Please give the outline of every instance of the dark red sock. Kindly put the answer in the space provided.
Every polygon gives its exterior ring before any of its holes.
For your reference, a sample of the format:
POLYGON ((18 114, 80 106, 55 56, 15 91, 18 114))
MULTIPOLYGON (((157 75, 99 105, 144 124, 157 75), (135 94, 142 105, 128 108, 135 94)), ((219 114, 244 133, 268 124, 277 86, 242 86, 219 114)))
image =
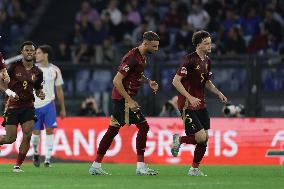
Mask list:
POLYGON ((181 145, 182 143, 189 144, 196 144, 195 135, 189 135, 187 136, 182 136, 181 135, 180 140, 181 145))
POLYGON ((204 144, 197 144, 194 152, 194 156, 192 166, 194 168, 198 168, 200 163, 203 158, 206 151, 206 147, 208 147, 204 144))
POLYGON ((16 163, 17 166, 21 166, 24 160, 25 160, 26 154, 27 153, 23 153, 19 152, 16 163))
POLYGON ((109 126, 108 130, 107 131, 100 142, 95 161, 99 163, 101 163, 103 158, 106 153, 106 152, 109 148, 113 140, 118 133, 120 128, 120 127, 109 126))
POLYGON ((149 126, 147 122, 145 120, 144 122, 137 124, 136 125, 138 129, 138 131, 136 139, 136 143, 137 157, 137 162, 144 162, 144 154, 146 146, 147 136, 147 134, 149 130, 149 126))

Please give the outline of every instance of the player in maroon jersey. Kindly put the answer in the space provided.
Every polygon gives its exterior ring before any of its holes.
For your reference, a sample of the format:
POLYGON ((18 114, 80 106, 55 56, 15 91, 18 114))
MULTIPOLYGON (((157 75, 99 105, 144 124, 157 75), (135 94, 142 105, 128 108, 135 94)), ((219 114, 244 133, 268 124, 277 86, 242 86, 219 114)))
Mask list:
POLYGON ((34 99, 33 90, 35 90, 35 94, 41 99, 45 99, 45 95, 42 90, 43 74, 41 70, 36 66, 34 65, 35 47, 34 42, 28 41, 22 44, 21 48, 22 60, 12 64, 8 69, 8 73, 10 77, 10 81, 8 87, 0 83, 1 90, 5 91, 8 89, 10 89, 16 93, 16 98, 7 96, 6 106, 4 114, 4 120, 2 124, 5 128, 6 132, 6 135, 0 135, 0 145, 5 144, 10 144, 16 141, 17 133, 17 127, 19 123, 22 129, 23 135, 22 143, 19 148, 19 152, 16 163, 13 169, 13 172, 22 172, 21 165, 25 158, 30 146, 30 141, 34 125, 35 117, 34 103, 34 99))
MULTIPOLYGON (((7 71, 5 64, 4 58, 1 52, 0 53, 0 80, 4 82, 6 84, 8 84, 10 82, 10 78, 7 71)), ((13 91, 9 89, 8 89, 4 92, 9 96, 15 97, 16 95, 17 94, 13 91)))
POLYGON ((131 50, 123 57, 117 73, 113 80, 114 87, 112 93, 113 104, 114 106, 109 128, 100 142, 96 158, 89 170, 90 175, 109 175, 101 167, 101 163, 103 158, 110 146, 114 138, 118 133, 120 128, 125 125, 135 124, 138 129, 136 140, 137 160, 137 164, 136 175, 156 175, 157 171, 148 168, 144 162, 144 154, 146 146, 147 134, 149 130, 149 126, 142 113, 139 105, 133 98, 138 92, 142 85, 145 83, 149 84, 152 90, 156 93, 158 89, 158 85, 156 82, 149 79, 144 76, 144 71, 146 64, 146 55, 149 53, 155 53, 158 49, 160 37, 155 33, 151 31, 143 33, 143 42, 137 47, 131 50))
POLYGON ((185 126, 185 130, 186 136, 180 136, 177 134, 173 134, 173 145, 171 151, 175 158, 178 154, 180 146, 183 143, 196 145, 192 166, 189 170, 188 175, 191 176, 206 176, 199 170, 199 165, 205 153, 208 139, 208 129, 210 129, 210 119, 206 107, 204 91, 205 88, 218 96, 223 103, 227 103, 227 98, 218 90, 210 80, 211 74, 211 62, 208 55, 211 51, 211 41, 210 34, 205 31, 198 31, 193 34, 192 41, 196 48, 195 52, 188 54, 184 57, 180 66, 173 80, 173 84, 179 93, 178 100, 178 106, 182 116, 185 126))

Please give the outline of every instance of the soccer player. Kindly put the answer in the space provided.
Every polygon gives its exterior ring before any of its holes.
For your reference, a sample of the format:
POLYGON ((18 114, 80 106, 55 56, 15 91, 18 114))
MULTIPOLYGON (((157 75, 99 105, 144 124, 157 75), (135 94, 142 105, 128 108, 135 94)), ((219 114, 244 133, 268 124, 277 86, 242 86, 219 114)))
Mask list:
POLYGON ((183 143, 196 145, 192 165, 188 173, 189 176, 207 176, 199 170, 199 165, 205 153, 208 139, 208 129, 210 129, 210 120, 208 112, 206 108, 204 90, 205 87, 210 91, 218 96, 223 103, 227 103, 227 98, 216 88, 210 79, 211 75, 211 62, 208 55, 211 51, 211 41, 210 34, 205 31, 198 31, 193 34, 192 41, 193 45, 196 47, 196 51, 190 54, 186 54, 173 80, 173 84, 179 93, 178 100, 178 107, 181 113, 184 123, 186 136, 180 136, 177 134, 173 134, 173 145, 171 151, 175 158, 178 154, 180 146, 183 143))
POLYGON ((144 162, 144 154, 146 146, 147 134, 149 130, 149 126, 142 113, 139 104, 132 98, 137 94, 143 83, 148 83, 153 92, 156 93, 158 89, 158 84, 155 82, 145 77, 143 73, 146 65, 146 54, 157 52, 159 44, 159 36, 155 33, 151 31, 148 31, 143 34, 143 42, 137 47, 131 50, 123 57, 117 73, 113 80, 114 87, 112 92, 113 106, 113 112, 111 116, 110 126, 101 141, 98 149, 96 158, 89 170, 90 175, 110 175, 101 168, 101 163, 114 138, 118 133, 120 128, 126 125, 135 124, 138 129, 138 133, 136 139, 137 161, 136 175, 157 175, 158 172, 147 167, 147 166, 144 162))
POLYGON ((45 158, 44 167, 51 167, 50 163, 53 147, 53 140, 54 136, 53 131, 57 126, 56 117, 56 112, 54 100, 55 100, 55 88, 60 108, 60 116, 63 120, 66 115, 64 100, 64 95, 62 87, 63 81, 61 72, 59 68, 53 64, 48 61, 51 56, 52 48, 48 45, 42 45, 37 48, 36 53, 36 59, 37 65, 43 73, 43 79, 44 81, 43 86, 43 90, 45 94, 45 100, 40 100, 35 94, 35 103, 34 103, 37 120, 35 123, 34 128, 32 140, 32 144, 34 149, 33 162, 36 167, 40 167, 39 151, 40 131, 46 128, 45 158))
POLYGON ((11 144, 16 141, 17 133, 17 127, 20 123, 22 130, 23 134, 23 138, 21 144, 19 148, 19 152, 16 163, 13 169, 13 172, 22 172, 21 166, 25 158, 30 146, 30 142, 35 119, 34 100, 33 90, 35 90, 36 95, 42 100, 46 97, 42 90, 43 74, 41 70, 37 67, 33 63, 35 52, 35 47, 34 43, 30 41, 27 41, 22 44, 21 48, 22 60, 12 64, 8 69, 8 73, 10 77, 10 81, 8 87, 1 85, 1 90, 5 91, 8 88, 12 90, 17 94, 15 98, 11 97, 7 97, 6 106, 4 114, 4 120, 2 124, 5 128, 6 132, 6 135, 0 135, 0 145, 5 144, 11 144))

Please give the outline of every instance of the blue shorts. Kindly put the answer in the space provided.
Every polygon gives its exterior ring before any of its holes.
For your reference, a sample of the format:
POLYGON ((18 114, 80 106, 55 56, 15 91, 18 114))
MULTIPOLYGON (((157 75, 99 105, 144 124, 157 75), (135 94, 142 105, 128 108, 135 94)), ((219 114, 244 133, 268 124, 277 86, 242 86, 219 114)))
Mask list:
POLYGON ((37 117, 37 121, 36 121, 34 126, 34 130, 43 130, 45 126, 45 128, 57 128, 56 113, 55 103, 53 101, 43 107, 35 109, 36 117, 37 117))

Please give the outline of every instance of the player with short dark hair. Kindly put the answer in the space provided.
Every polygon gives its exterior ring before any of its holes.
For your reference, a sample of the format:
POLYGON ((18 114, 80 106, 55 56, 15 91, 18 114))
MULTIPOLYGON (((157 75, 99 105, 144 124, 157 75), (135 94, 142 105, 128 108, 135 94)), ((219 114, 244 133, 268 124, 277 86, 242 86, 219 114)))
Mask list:
POLYGON ((27 41, 22 44, 21 49, 22 60, 12 64, 8 69, 8 73, 10 77, 10 81, 8 87, 1 83, 1 90, 5 91, 8 88, 12 90, 17 94, 15 98, 8 96, 6 102, 6 106, 4 114, 4 120, 2 124, 5 128, 6 132, 6 135, 0 135, 0 145, 5 144, 11 144, 16 141, 17 133, 17 127, 20 123, 22 130, 23 134, 23 138, 21 144, 19 148, 19 152, 16 163, 13 169, 13 172, 22 172, 21 166, 25 158, 30 146, 30 141, 34 124, 35 117, 34 102, 34 97, 33 90, 35 90, 35 94, 41 99, 46 98, 42 90, 43 74, 41 70, 33 64, 34 59, 36 45, 31 41, 27 41))
POLYGON ((208 137, 208 129, 210 129, 210 120, 205 101, 204 89, 206 88, 210 91, 218 96, 222 102, 226 103, 227 99, 214 85, 211 81, 211 61, 207 55, 211 52, 211 41, 210 34, 205 31, 198 31, 193 34, 192 41, 196 48, 195 52, 185 55, 179 68, 173 80, 173 84, 179 93, 178 98, 178 106, 184 122, 186 136, 179 136, 179 134, 173 134, 173 145, 171 151, 175 158, 178 154, 180 146, 183 143, 196 145, 192 166, 189 170, 188 175, 191 176, 206 176, 199 170, 199 165, 206 151, 208 137))
POLYGON ((64 83, 60 69, 55 65, 49 62, 52 54, 52 50, 51 46, 47 45, 40 45, 36 50, 36 65, 43 73, 43 77, 44 81, 43 86, 43 90, 45 94, 45 99, 41 100, 35 96, 35 101, 34 103, 37 120, 34 125, 34 128, 32 140, 32 144, 34 149, 33 162, 36 167, 40 166, 39 150, 40 134, 41 130, 46 129, 45 156, 44 167, 51 167, 51 159, 53 147, 54 129, 57 128, 56 112, 55 103, 55 88, 60 108, 60 117, 63 119, 66 115, 64 99, 64 93, 62 87, 64 83))
POLYGON ((136 140, 137 160, 137 164, 136 175, 157 175, 158 172, 152 169, 148 168, 144 161, 144 154, 146 146, 147 134, 149 130, 149 126, 145 118, 142 113, 139 105, 133 98, 138 92, 141 87, 144 83, 148 83, 155 94, 158 89, 158 85, 156 82, 149 79, 144 76, 144 70, 146 66, 146 55, 149 53, 155 53, 158 49, 160 37, 155 33, 151 31, 143 33, 143 41, 139 46, 132 49, 123 57, 117 73, 113 80, 114 87, 112 92, 113 106, 114 106, 109 128, 100 142, 96 158, 89 170, 90 175, 109 175, 101 167, 101 163, 114 138, 118 133, 120 128, 126 125, 135 124, 138 129, 136 140))

